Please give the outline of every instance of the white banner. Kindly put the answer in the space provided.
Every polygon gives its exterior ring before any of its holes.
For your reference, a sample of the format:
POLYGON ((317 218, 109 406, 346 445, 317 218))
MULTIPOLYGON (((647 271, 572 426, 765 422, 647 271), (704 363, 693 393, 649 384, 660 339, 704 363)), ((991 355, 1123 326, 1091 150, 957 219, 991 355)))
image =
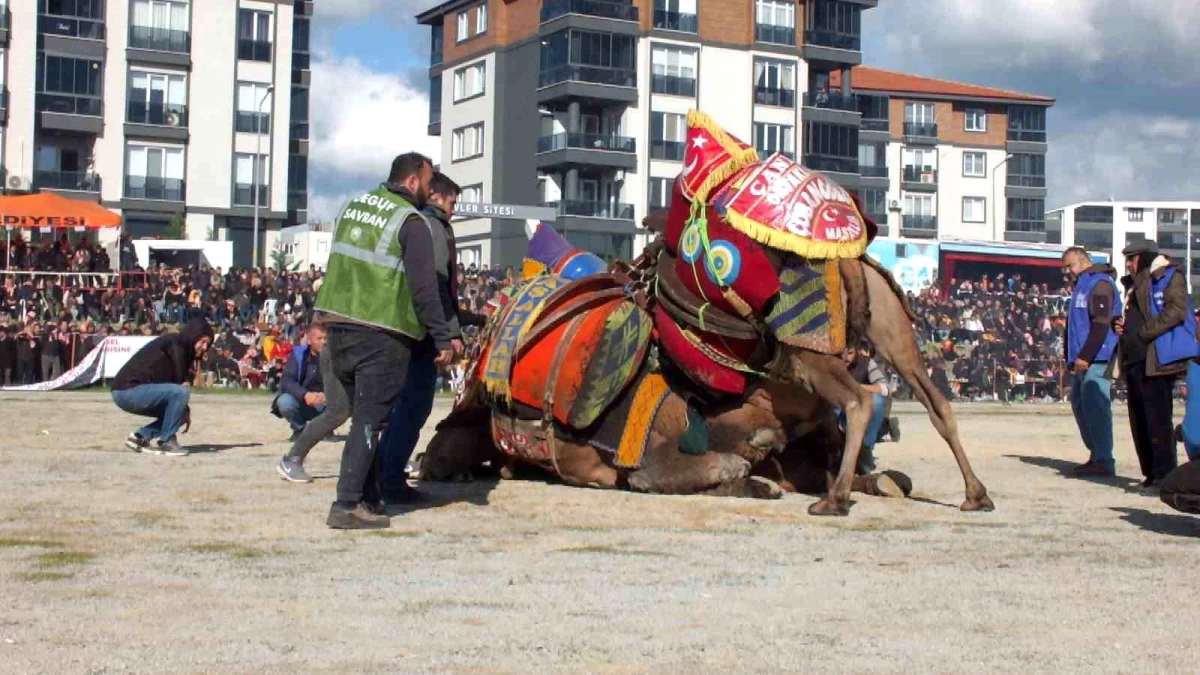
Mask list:
POLYGON ((75 367, 54 380, 31 385, 2 388, 6 391, 48 391, 84 387, 94 383, 102 378, 113 378, 135 353, 155 338, 139 336, 121 336, 106 338, 75 367))

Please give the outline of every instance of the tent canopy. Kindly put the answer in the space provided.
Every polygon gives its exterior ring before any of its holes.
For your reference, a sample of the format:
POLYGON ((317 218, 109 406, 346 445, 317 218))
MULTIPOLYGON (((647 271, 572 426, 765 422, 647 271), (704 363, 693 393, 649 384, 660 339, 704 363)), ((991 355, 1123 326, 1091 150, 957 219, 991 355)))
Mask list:
POLYGON ((3 226, 29 229, 44 228, 82 228, 95 229, 121 226, 121 217, 96 203, 68 198, 52 193, 38 193, 38 194, 19 196, 0 196, 0 222, 3 226))

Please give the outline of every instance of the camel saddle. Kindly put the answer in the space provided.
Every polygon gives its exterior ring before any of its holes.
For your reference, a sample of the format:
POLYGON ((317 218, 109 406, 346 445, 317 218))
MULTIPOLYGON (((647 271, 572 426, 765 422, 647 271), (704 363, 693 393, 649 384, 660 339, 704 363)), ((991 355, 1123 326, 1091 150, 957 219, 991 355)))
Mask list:
POLYGON ((553 275, 538 276, 516 291, 489 330, 491 339, 485 350, 480 376, 489 394, 541 410, 545 419, 551 418, 573 429, 584 429, 596 422, 636 378, 646 357, 654 321, 630 296, 621 277, 601 273, 570 282, 553 275))

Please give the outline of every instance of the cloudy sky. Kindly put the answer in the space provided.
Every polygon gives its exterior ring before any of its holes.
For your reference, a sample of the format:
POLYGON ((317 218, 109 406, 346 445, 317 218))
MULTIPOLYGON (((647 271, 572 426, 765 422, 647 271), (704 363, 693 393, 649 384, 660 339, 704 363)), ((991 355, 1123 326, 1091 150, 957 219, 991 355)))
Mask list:
MULTIPOLYGON (((881 0, 879 7, 864 13, 864 63, 874 66, 1051 96, 1058 100, 1049 117, 1051 151, 1047 163, 1049 186, 1048 208, 1086 199, 1200 198, 1200 100, 1200 15, 1193 0, 923 0, 881 0)), ((316 4, 312 101, 313 145, 311 152, 312 217, 329 219, 349 195, 377 182, 398 150, 414 148, 439 159, 438 140, 426 136, 429 28, 416 26, 412 15, 436 4, 438 0, 323 0, 316 4)))

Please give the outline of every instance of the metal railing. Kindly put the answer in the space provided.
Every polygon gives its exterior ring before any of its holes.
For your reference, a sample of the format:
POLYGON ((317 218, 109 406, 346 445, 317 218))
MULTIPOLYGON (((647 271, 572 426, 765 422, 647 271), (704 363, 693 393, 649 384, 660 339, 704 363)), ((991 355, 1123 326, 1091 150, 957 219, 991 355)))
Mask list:
POLYGON ((191 47, 190 31, 177 30, 159 27, 130 26, 129 46, 133 48, 178 53, 190 53, 191 47))
POLYGON ((919 123, 905 122, 903 126, 903 134, 907 137, 936 139, 938 135, 938 125, 935 123, 919 123))
POLYGON ((795 108, 796 91, 792 89, 773 87, 756 86, 754 95, 756 104, 786 107, 791 108, 795 108))
POLYGON ((604 202, 575 201, 546 202, 545 206, 557 209, 558 213, 563 216, 593 217, 600 218, 630 220, 634 219, 634 208, 632 204, 604 202))
POLYGON ((636 70, 630 69, 623 69, 603 68, 574 65, 568 65, 542 71, 539 76, 539 87, 546 87, 563 82, 576 81, 598 84, 626 87, 636 87, 636 70))
POLYGON ((685 143, 681 141, 651 140, 651 150, 650 155, 652 159, 658 159, 674 161, 682 161, 685 153, 685 143))
POLYGON ((99 193, 102 185, 101 177, 94 173, 75 171, 34 170, 33 175, 33 187, 40 189, 52 189, 99 193))
POLYGON ((804 94, 804 105, 808 107, 854 112, 858 112, 858 101, 854 95, 845 95, 840 92, 824 91, 815 92, 811 91, 804 94))
POLYGON ((101 117, 103 113, 103 103, 101 98, 88 96, 84 96, 62 93, 38 93, 37 98, 37 106, 39 111, 64 114, 69 114, 101 117))
POLYGON ((156 177, 125 175, 124 194, 125 198, 168 201, 184 201, 186 194, 186 182, 181 179, 172 179, 156 177))
POLYGON ((755 28, 755 38, 756 42, 789 46, 795 46, 796 42, 796 32, 794 27, 777 25, 756 23, 755 28))
POLYGON ((806 30, 804 34, 805 44, 846 50, 859 51, 861 47, 861 35, 819 30, 806 30))
POLYGON ((937 176, 937 170, 931 167, 905 166, 902 171, 902 180, 904 183, 925 184, 936 185, 938 181, 937 176))
POLYGON ((653 16, 653 27, 660 29, 692 33, 698 33, 698 19, 697 14, 676 12, 656 9, 653 16))
POLYGON ((905 233, 916 234, 919 236, 937 236, 937 216, 902 215, 902 231, 905 233))
POLYGON ((651 75, 651 89, 652 93, 692 97, 696 97, 696 79, 693 77, 685 77, 669 75, 651 75))
POLYGON ((890 131, 890 121, 886 119, 869 119, 863 118, 861 122, 860 130, 865 131, 877 131, 886 132, 890 131))
POLYGON ((639 18, 639 8, 629 3, 612 2, 601 0, 544 0, 541 12, 541 22, 544 23, 561 16, 569 14, 578 14, 596 17, 636 22, 639 18))
MULTIPOLYGON (((236 183, 234 191, 234 204, 240 206, 253 206, 255 202, 254 191, 255 193, 255 186, 251 184, 236 183)), ((269 202, 269 185, 258 185, 258 204, 261 208, 267 206, 269 202)))
POLYGON ((854 174, 858 174, 858 162, 857 158, 834 157, 821 155, 813 155, 805 155, 802 162, 805 167, 818 171, 822 171, 854 174))
POLYGON ((1047 132, 1044 130, 1027 130, 1010 128, 1007 133, 1007 140, 1011 141, 1044 143, 1047 139, 1047 132))
POLYGON ((188 123, 187 106, 172 104, 161 104, 129 102, 126 121, 131 123, 180 127, 186 127, 188 123))
POLYGON ((269 134, 271 123, 271 113, 263 113, 238 111, 235 115, 235 128, 237 132, 269 134))
POLYGON ((862 164, 860 163, 859 167, 860 175, 864 177, 875 178, 887 178, 889 175, 889 171, 887 166, 882 166, 862 164))
POLYGON ((636 142, 634 138, 616 135, 606 134, 576 133, 561 133, 539 138, 538 151, 540 153, 562 150, 572 148, 630 153, 636 152, 636 142))
POLYGON ((1010 174, 1006 177, 1008 186, 1038 188, 1046 188, 1046 176, 1014 175, 1010 174))
POLYGON ((242 38, 238 40, 238 58, 242 60, 271 62, 272 42, 268 41, 242 38))
POLYGON ((39 32, 57 35, 80 38, 102 40, 106 39, 106 29, 103 19, 85 17, 52 15, 43 13, 39 18, 38 25, 39 32))

